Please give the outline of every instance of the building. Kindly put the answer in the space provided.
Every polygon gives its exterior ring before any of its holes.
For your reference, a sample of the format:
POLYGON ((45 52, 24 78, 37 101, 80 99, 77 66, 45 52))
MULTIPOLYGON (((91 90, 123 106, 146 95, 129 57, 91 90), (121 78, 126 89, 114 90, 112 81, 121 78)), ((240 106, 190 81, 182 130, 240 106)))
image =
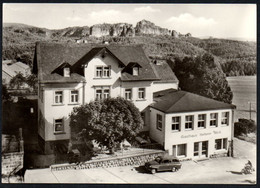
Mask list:
POLYGON ((226 155, 231 146, 231 142, 233 138, 233 124, 234 110, 235 106, 214 100, 188 92, 173 89, 169 89, 154 93, 154 99, 156 102, 150 106, 150 137, 157 142, 164 146, 164 150, 168 150, 169 154, 179 158, 187 158, 192 159, 209 157, 213 155, 226 155))
POLYGON ((148 59, 141 46, 137 45, 126 46, 118 45, 76 44, 37 43, 35 54, 33 72, 38 75, 39 88, 38 111, 38 134, 40 147, 45 154, 54 153, 56 145, 57 146, 66 148, 70 139, 69 115, 73 108, 97 99, 103 99, 109 97, 116 97, 120 96, 128 100, 131 100, 140 111, 145 123, 143 131, 149 131, 150 137, 157 142, 164 146, 164 150, 168 150, 169 154, 185 158, 208 157, 216 153, 227 153, 227 151, 233 136, 233 112, 234 106, 183 91, 178 90, 178 80, 167 63, 162 60, 157 60, 152 62, 148 59))
POLYGON ((21 62, 13 62, 10 60, 4 60, 6 61, 2 61, 2 80, 7 84, 9 84, 10 80, 14 77, 19 73, 20 73, 24 76, 30 75, 31 73, 30 67, 27 65, 21 62))
POLYGON ((169 67, 152 64, 145 54, 141 46, 96 45, 86 44, 71 44, 45 43, 37 43, 34 61, 34 66, 33 73, 38 74, 39 90, 38 109, 39 117, 38 130, 40 146, 45 153, 53 153, 56 144, 57 145, 66 147, 70 139, 69 115, 74 107, 88 103, 93 100, 120 96, 132 101, 141 112, 145 122, 144 131, 149 131, 149 106, 153 101, 153 87, 155 83, 158 87, 167 82, 167 88, 178 88, 178 81, 169 67), (170 71, 169 78, 165 75, 161 77, 157 70, 166 71, 170 71))

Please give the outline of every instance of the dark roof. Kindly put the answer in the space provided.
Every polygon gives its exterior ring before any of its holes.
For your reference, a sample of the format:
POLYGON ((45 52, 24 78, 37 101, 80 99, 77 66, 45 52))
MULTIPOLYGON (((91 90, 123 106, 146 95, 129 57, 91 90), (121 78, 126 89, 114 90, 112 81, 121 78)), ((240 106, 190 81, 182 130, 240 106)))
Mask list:
POLYGON ((195 111, 213 110, 220 109, 234 109, 236 105, 229 104, 211 99, 206 97, 191 93, 185 91, 170 89, 166 89, 168 90, 165 90, 154 93, 154 99, 155 103, 149 106, 166 113, 188 112, 195 111))
POLYGON ((151 63, 151 65, 156 74, 160 79, 159 81, 155 81, 158 82, 179 82, 176 76, 175 75, 175 74, 170 67, 166 61, 160 61, 160 63, 159 64, 151 63))
POLYGON ((157 80, 159 79, 154 72, 150 64, 150 62, 140 45, 131 45, 126 46, 118 45, 109 45, 87 44, 75 44, 38 42, 36 46, 34 64, 34 73, 38 73, 40 82, 76 82, 84 80, 83 69, 81 69, 81 65, 89 61, 98 54, 105 50, 109 52, 113 56, 116 58, 121 66, 126 66, 130 63, 134 62, 140 65, 139 76, 134 76, 126 72, 122 73, 121 80, 124 81, 152 80, 157 80), (57 68, 64 62, 66 62, 72 66, 71 77, 64 77, 54 71, 57 68))

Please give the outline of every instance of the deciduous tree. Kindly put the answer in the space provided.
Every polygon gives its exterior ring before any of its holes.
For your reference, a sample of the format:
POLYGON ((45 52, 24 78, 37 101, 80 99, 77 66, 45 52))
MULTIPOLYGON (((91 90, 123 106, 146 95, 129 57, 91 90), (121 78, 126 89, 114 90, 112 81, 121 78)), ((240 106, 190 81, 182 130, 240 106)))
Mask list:
POLYGON ((186 57, 181 61, 179 60, 175 62, 174 71, 180 82, 179 83, 180 88, 184 90, 214 99, 228 103, 232 103, 232 99, 233 95, 226 79, 225 75, 221 69, 220 65, 216 62, 211 54, 206 53, 206 54, 195 57, 196 58, 190 57, 186 57))
POLYGON ((115 152, 114 151, 114 147, 125 139, 129 141, 134 141, 135 137, 140 131, 143 125, 143 122, 139 111, 132 102, 126 100, 122 98, 118 97, 119 98, 110 98, 99 101, 93 101, 88 104, 75 108, 74 109, 70 116, 71 119, 70 124, 72 132, 79 133, 86 138, 90 140, 94 140, 98 142, 101 146, 105 146, 110 149, 111 153, 115 152))

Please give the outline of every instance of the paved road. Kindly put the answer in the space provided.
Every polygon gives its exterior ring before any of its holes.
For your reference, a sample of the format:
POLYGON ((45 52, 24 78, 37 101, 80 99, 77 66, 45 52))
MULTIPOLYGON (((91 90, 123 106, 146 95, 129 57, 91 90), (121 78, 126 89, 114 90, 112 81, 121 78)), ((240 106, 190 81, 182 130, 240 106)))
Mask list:
POLYGON ((256 145, 251 143, 235 139, 234 143, 236 148, 236 153, 240 157, 232 158, 226 157, 206 160, 198 162, 190 161, 184 162, 181 170, 177 172, 161 172, 153 175, 146 172, 142 167, 136 166, 132 166, 108 168, 89 169, 81 170, 50 171, 50 169, 32 170, 26 171, 25 180, 26 183, 122 183, 120 184, 130 183, 166 184, 172 183, 185 184, 215 184, 213 183, 222 184, 248 184, 256 181, 256 173, 245 175, 239 173, 249 158, 256 167, 255 158, 256 145))

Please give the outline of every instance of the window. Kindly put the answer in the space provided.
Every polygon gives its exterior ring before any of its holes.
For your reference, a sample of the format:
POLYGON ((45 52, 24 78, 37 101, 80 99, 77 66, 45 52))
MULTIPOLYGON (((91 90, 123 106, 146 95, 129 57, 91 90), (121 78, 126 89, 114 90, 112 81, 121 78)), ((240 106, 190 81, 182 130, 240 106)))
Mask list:
POLYGON ((103 77, 110 77, 110 67, 108 66, 104 67, 103 68, 103 77))
POLYGON ((96 77, 100 77, 101 79, 102 75, 102 71, 103 67, 102 66, 98 66, 97 68, 96 66, 96 77))
POLYGON ((101 86, 103 87, 99 87, 95 88, 95 92, 96 100, 99 100, 108 98, 110 95, 110 89, 109 87, 101 86))
POLYGON ((158 130, 162 130, 162 115, 158 114, 157 115, 157 122, 156 120, 157 124, 156 122, 157 128, 158 130))
POLYGON ((139 74, 139 68, 137 67, 133 67, 133 75, 136 76, 139 74))
POLYGON ((205 123, 206 115, 204 114, 199 114, 198 117, 198 128, 205 128, 205 123))
POLYGON ((55 103, 58 104, 62 104, 63 100, 63 92, 61 91, 55 91, 55 103))
POLYGON ((185 116, 185 129, 189 130, 193 128, 193 116, 189 115, 191 116, 185 116))
POLYGON ((138 91, 138 99, 145 99, 145 88, 139 88, 138 91))
POLYGON ((186 144, 182 144, 178 145, 174 145, 173 148, 173 155, 176 157, 184 156, 182 157, 186 156, 186 144))
POLYGON ((96 100, 101 100, 102 98, 102 89, 96 89, 96 100))
POLYGON ((194 156, 199 156, 199 142, 195 142, 194 145, 194 156))
POLYGON ((211 113, 210 116, 210 126, 212 126, 216 127, 217 125, 217 113, 211 113))
POLYGON ((172 131, 179 131, 180 129, 180 117, 172 117, 172 131))
POLYGON ((104 99, 108 98, 110 94, 110 90, 108 89, 104 89, 103 92, 103 97, 104 99))
POLYGON ((63 133, 64 132, 63 119, 58 119, 54 120, 54 133, 63 133))
POLYGON ((228 125, 228 120, 229 122, 228 116, 229 118, 229 112, 222 112, 221 125, 228 125))
POLYGON ((78 103, 78 91, 77 90, 73 90, 72 92, 71 90, 71 97, 70 102, 73 103, 78 103))
POLYGON ((127 100, 131 100, 132 98, 132 89, 125 89, 125 99, 127 100))
POLYGON ((68 68, 65 68, 63 69, 64 77, 70 77, 70 68, 66 67, 68 68))
POLYGON ((111 67, 109 66, 97 66, 96 69, 96 77, 99 78, 109 78, 111 75, 111 67))
POLYGON ((215 142, 215 148, 216 150, 227 149, 227 138, 222 138, 224 139, 216 139, 215 142))

